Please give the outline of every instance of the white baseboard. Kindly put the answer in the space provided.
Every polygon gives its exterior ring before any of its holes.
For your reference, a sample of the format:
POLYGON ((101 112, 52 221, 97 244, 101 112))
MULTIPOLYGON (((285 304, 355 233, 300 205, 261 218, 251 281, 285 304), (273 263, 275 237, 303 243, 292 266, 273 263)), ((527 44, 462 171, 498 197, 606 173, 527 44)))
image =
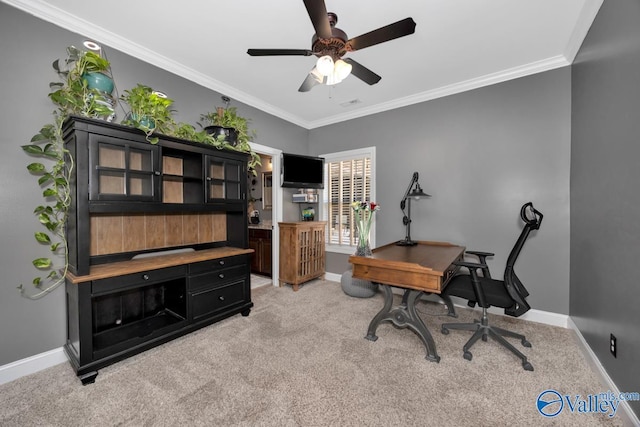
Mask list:
POLYGON ((326 272, 325 275, 325 280, 332 281, 340 283, 341 279, 341 274, 326 272))
POLYGON ((32 374, 45 369, 68 361, 66 356, 62 347, 52 350, 23 359, 1 366, 0 367, 0 385, 10 382, 24 376, 32 374))
MULTIPOLYGON (((568 328, 569 315, 567 315, 533 309, 531 309, 524 314, 517 318, 520 319, 540 323, 552 326, 556 326, 564 328, 568 328)), ((503 309, 499 309, 494 312, 492 306, 487 312, 505 316, 503 309)))
MULTIPOLYGON (((609 390, 618 395, 620 391, 617 387, 604 368, 595 354, 592 350, 576 325, 570 317, 568 320, 568 328, 572 329, 576 334, 582 351, 589 364, 609 390)), ((616 416, 622 420, 625 426, 640 426, 640 420, 635 414, 627 401, 622 401, 618 410, 616 416)), ((594 393, 603 392, 608 390, 594 390, 594 393)))

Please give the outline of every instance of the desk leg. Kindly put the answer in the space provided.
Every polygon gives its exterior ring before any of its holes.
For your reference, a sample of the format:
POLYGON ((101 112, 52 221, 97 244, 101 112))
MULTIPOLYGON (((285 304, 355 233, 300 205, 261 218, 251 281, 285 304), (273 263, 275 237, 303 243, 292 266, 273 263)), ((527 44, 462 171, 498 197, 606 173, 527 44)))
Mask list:
POLYGON ((397 328, 408 328, 418 335, 424 344, 426 349, 426 359, 432 361, 439 362, 441 358, 437 355, 435 343, 431 335, 423 321, 417 314, 415 308, 415 302, 422 296, 422 291, 407 289, 405 291, 400 305, 392 310, 393 300, 393 296, 390 285, 381 284, 383 290, 385 301, 384 306, 380 312, 373 318, 369 325, 367 336, 365 338, 371 341, 376 341, 378 337, 374 335, 380 323, 387 321, 392 322, 397 328))
POLYGON ((392 307, 393 301, 393 295, 390 286, 382 284, 381 285, 384 296, 384 306, 376 315, 372 320, 369 325, 367 334, 365 338, 371 341, 375 341, 379 338, 375 334, 378 326, 382 321, 387 320, 387 316, 390 312, 392 307))

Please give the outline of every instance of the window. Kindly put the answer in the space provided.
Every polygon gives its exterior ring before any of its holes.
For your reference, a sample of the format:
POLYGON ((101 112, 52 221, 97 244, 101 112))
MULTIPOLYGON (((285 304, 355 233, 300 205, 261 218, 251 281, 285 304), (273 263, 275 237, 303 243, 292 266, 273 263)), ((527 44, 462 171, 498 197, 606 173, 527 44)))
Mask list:
MULTIPOLYGON (((354 218, 351 203, 355 201, 375 201, 375 146, 366 148, 322 155, 325 159, 325 187, 323 191, 322 218, 328 223, 328 232, 326 236, 327 251, 346 253, 353 253, 357 242, 357 234, 355 230, 354 218)), ((371 244, 375 247, 375 225, 371 231, 371 244)))

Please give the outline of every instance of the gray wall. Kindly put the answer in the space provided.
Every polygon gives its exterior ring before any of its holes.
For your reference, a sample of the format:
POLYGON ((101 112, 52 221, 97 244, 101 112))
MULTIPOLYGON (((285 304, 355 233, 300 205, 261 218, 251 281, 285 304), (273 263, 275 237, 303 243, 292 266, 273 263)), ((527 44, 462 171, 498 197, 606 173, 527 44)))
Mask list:
MULTIPOLYGON (((22 283, 29 287, 36 272, 31 265, 31 260, 39 256, 49 256, 48 251, 34 242, 33 233, 40 230, 40 225, 32 212, 42 201, 36 179, 27 172, 26 165, 32 161, 21 149, 44 124, 52 121, 53 104, 48 100, 49 82, 58 80, 51 66, 53 60, 64 57, 66 47, 70 45, 80 46, 84 38, 33 17, 0 2, 0 56, 2 60, 0 79, 0 130, 0 146, 2 150, 0 173, 0 206, 1 220, 0 272, 0 366, 62 346, 66 339, 64 293, 62 288, 37 301, 27 300, 19 295, 16 286, 22 283)), ((178 111, 177 120, 195 124, 201 114, 223 104, 219 94, 105 46, 119 90, 129 89, 139 82, 163 91, 176 101, 174 106, 178 111)), ((241 114, 251 119, 251 126, 259 131, 255 142, 287 151, 298 152, 306 150, 307 130, 274 117, 257 109, 231 101, 241 114)), ((124 118, 124 112, 118 109, 118 119, 124 118)))
MULTIPOLYGON (((422 188, 434 197, 413 203, 411 236, 415 240, 439 240, 464 245, 469 249, 484 250, 496 253, 489 266, 496 272, 503 273, 507 257, 522 227, 518 208, 529 200, 545 215, 541 229, 532 235, 522 252, 515 269, 531 293, 530 303, 536 309, 565 314, 569 313, 569 177, 570 155, 570 68, 556 70, 310 131, 309 150, 315 154, 372 146, 377 146, 377 201, 382 207, 376 215, 377 246, 400 239, 406 235, 399 204, 414 171, 419 171, 422 188)), ((332 254, 327 257, 327 270, 336 273, 344 272, 348 255, 332 254)))
MULTIPOLYGON (((572 67, 572 102, 573 108, 571 170, 571 281, 570 314, 600 361, 621 391, 638 391, 640 383, 640 365, 636 362, 640 351, 640 296, 637 263, 640 258, 640 129, 640 28, 640 3, 636 0, 617 0, 604 2, 572 67), (611 332, 617 337, 618 346, 617 359, 609 353, 608 345, 611 332)), ((631 402, 634 412, 640 415, 640 402, 631 402)))

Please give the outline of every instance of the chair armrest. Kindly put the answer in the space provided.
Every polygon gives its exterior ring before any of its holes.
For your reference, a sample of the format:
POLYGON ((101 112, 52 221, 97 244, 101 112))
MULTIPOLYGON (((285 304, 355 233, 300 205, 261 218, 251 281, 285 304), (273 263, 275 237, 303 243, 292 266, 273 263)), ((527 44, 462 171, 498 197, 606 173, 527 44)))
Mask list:
POLYGON ((494 253, 479 251, 466 251, 465 253, 467 254, 474 255, 478 257, 481 263, 486 264, 486 259, 487 257, 491 257, 495 255, 494 253))
POLYGON ((465 251, 466 254, 474 255, 478 257, 480 263, 484 265, 483 272, 483 277, 490 278, 491 278, 491 276, 488 265, 487 266, 486 259, 487 257, 491 257, 495 255, 494 253, 479 251, 465 251))
POLYGON ((456 261, 452 263, 454 264, 454 265, 468 268, 470 271, 473 270, 488 268, 487 264, 481 263, 476 263, 464 261, 456 261))
POLYGON ((464 267, 468 269, 470 274, 471 284, 473 288, 474 292, 476 296, 476 300, 480 305, 482 307, 487 307, 484 292, 480 283, 478 271, 476 270, 482 270, 484 276, 484 272, 488 270, 488 265, 481 263, 477 263, 462 261, 455 261, 453 264, 457 266, 464 267))
POLYGON ((485 257, 489 256, 493 256, 496 254, 487 252, 479 251, 471 251, 467 250, 466 253, 475 255, 480 256, 485 256, 485 257))

